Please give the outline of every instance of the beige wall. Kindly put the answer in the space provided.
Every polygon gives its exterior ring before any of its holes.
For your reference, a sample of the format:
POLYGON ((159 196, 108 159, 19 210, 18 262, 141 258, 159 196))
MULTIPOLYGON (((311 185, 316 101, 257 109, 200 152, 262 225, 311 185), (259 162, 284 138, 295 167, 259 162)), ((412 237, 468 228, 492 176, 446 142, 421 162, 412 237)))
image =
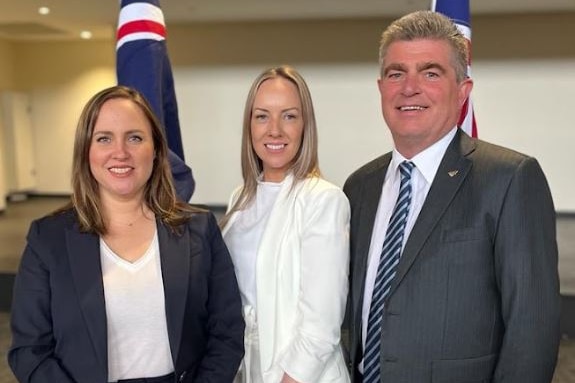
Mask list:
MULTIPOLYGON (((328 63, 373 63, 377 58, 377 46, 380 34, 391 19, 377 19, 263 22, 241 23, 208 23, 189 26, 168 25, 168 45, 173 66, 273 65, 280 63, 328 63)), ((40 42, 8 42, 0 39, 0 88, 32 89, 63 84, 93 68, 107 68, 114 71, 115 55, 114 41, 40 42)), ((473 17, 473 60, 549 58, 575 58, 575 13, 561 14, 487 16, 481 15, 473 17)))
POLYGON ((168 44, 171 56, 175 65, 235 65, 281 63, 317 63, 372 62, 377 53, 377 45, 381 27, 387 21, 366 19, 361 20, 268 22, 238 23, 223 23, 201 24, 186 27, 180 26, 169 26, 168 44))
MULTIPOLYGON (((345 63, 372 62, 377 59, 377 48, 381 31, 393 20, 377 18, 354 20, 261 22, 245 23, 213 23, 188 26, 169 25, 168 47, 174 65, 230 65, 284 63, 345 63)), ((561 14, 489 16, 481 15, 473 17, 473 56, 474 60, 499 59, 556 58, 575 57, 575 13, 561 14)))
POLYGON ((473 45, 472 49, 474 60, 494 60, 550 58, 575 58, 575 13, 551 13, 540 15, 510 15, 484 16, 473 18, 473 45))
MULTIPOLYGON (((387 19, 362 19, 356 20, 260 22, 246 23, 208 23, 189 26, 168 25, 168 45, 175 73, 186 154, 194 169, 198 184, 197 203, 225 203, 229 192, 239 180, 239 128, 245 93, 255 75, 266 66, 287 63, 295 65, 301 70, 312 88, 320 130, 320 159, 325 174, 339 185, 351 170, 374 155, 389 150, 391 143, 380 114, 375 81, 377 74, 377 48, 380 32, 392 21, 387 19), (343 162, 341 152, 347 153, 343 162)), ((570 112, 575 95, 575 13, 565 14, 482 16, 473 16, 474 97, 481 137, 538 156, 547 172, 559 210, 575 211, 573 184, 558 171, 559 153, 571 151, 567 145, 575 139, 570 112)), ((32 43, 28 42, 8 43, 0 41, 0 87, 7 86, 30 93, 37 165, 38 192, 43 193, 63 193, 69 191, 68 180, 73 132, 80 109, 91 94, 103 87, 115 83, 115 54, 113 41, 32 43)), ((574 157, 567 165, 575 167, 574 157)))
MULTIPOLYGON (((13 59, 12 44, 6 41, 0 40, 0 91, 12 89, 13 85, 13 72, 14 74, 13 65, 13 59)), ((5 198, 7 191, 5 164, 6 162, 6 151, 4 150, 5 140, 3 117, 3 111, 0 109, 0 211, 4 210, 6 206, 5 198)))
POLYGON ((5 90, 13 88, 14 75, 14 71, 13 44, 4 40, 0 39, 0 90, 5 90))
POLYGON ((22 90, 26 90, 50 87, 58 87, 72 82, 76 79, 97 68, 107 68, 113 70, 115 63, 115 54, 113 41, 79 41, 77 42, 22 42, 15 44, 14 50, 15 80, 16 86, 22 90))

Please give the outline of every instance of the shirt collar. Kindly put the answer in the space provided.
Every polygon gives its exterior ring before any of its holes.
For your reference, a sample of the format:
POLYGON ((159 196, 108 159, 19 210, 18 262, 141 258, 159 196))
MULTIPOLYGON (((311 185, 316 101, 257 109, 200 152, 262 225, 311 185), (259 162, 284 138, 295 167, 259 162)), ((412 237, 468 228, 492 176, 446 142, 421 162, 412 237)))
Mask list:
POLYGON ((403 156, 394 148, 392 154, 392 159, 389 168, 395 172, 402 161, 409 161, 413 162, 418 170, 424 177, 428 184, 431 184, 434 178, 443 157, 448 147, 455 135, 458 128, 454 127, 450 132, 445 135, 438 141, 410 159, 407 159, 403 156))

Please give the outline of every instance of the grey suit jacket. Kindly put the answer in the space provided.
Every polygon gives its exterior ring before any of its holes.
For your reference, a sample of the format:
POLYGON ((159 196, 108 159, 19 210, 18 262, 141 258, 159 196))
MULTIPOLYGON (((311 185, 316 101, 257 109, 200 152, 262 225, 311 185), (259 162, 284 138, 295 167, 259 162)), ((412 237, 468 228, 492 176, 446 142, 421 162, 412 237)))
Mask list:
MULTIPOLYGON (((13 342, 7 359, 19 382, 82 383, 106 383, 108 376, 107 334, 105 301, 99 250, 99 236, 80 232, 74 213, 70 210, 64 213, 43 218, 32 223, 15 283, 11 319, 13 342)), ((165 299, 166 322, 177 382, 232 382, 243 355, 244 323, 241 312, 241 301, 232 263, 212 213, 195 213, 184 227, 182 235, 176 235, 159 220, 157 224, 165 299)))
MULTIPOLYGON (((558 352, 560 304, 554 206, 544 174, 535 159, 504 148, 473 139, 459 130, 445 153, 420 213, 405 246, 386 304, 383 323, 381 357, 382 382, 491 382, 542 383, 551 381, 558 352)), ((343 188, 351 203, 351 244, 350 293, 348 317, 351 337, 350 356, 354 381, 362 381, 356 365, 362 360, 361 331, 361 316, 367 260, 373 225, 384 179, 391 157, 389 153, 367 164, 350 176, 343 188)))

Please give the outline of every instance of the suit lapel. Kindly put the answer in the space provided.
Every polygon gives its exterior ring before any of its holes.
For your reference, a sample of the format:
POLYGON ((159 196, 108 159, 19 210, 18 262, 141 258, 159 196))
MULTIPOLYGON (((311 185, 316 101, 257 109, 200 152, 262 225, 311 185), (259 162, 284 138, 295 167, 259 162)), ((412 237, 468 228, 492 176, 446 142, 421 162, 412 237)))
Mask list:
POLYGON ((403 279, 418 255, 427 239, 445 212, 467 176, 472 166, 472 162, 465 157, 475 149, 475 143, 465 134, 458 129, 457 133, 445 153, 420 213, 405 245, 398 268, 397 273, 390 290, 389 298, 403 279))
POLYGON ((359 223, 357 233, 355 255, 353 259, 354 265, 352 278, 354 286, 351 287, 352 294, 357 294, 352 301, 356 304, 351 312, 361 315, 363 302, 364 284, 367 268, 367 263, 375 219, 381 195, 383 184, 388 167, 391 160, 391 155, 390 153, 383 157, 381 162, 373 172, 374 174, 365 176, 365 183, 361 187, 359 211, 357 221, 359 223))
POLYGON ((170 232, 168 228, 158 220, 157 225, 165 301, 165 309, 169 340, 172 356, 174 363, 177 359, 184 322, 184 318, 188 293, 190 269, 190 257, 192 253, 190 238, 187 227, 184 227, 184 231, 182 236, 177 236, 170 232))
POLYGON ((107 357, 107 327, 105 301, 100 256, 99 236, 92 234, 82 233, 75 227, 67 229, 66 236, 68 257, 72 275, 78 296, 81 310, 96 353, 96 357, 107 377, 108 366, 107 357))

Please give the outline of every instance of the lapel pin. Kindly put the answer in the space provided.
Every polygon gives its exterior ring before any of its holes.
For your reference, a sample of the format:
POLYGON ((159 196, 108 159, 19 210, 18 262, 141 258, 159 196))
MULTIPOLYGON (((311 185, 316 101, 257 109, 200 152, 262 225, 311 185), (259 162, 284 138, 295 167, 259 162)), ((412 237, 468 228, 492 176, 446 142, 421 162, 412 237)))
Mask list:
POLYGON ((451 177, 453 177, 458 174, 458 170, 451 170, 453 171, 449 171, 448 174, 451 177))

